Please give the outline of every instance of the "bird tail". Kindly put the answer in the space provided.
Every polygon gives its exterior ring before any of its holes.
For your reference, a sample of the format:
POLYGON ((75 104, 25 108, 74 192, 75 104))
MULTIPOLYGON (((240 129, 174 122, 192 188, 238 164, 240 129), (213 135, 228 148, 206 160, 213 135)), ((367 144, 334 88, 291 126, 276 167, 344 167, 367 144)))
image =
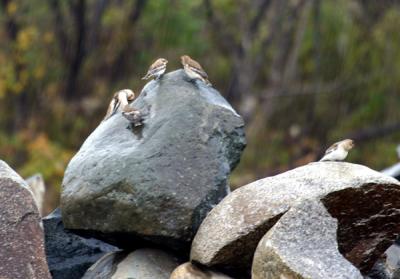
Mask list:
POLYGON ((146 80, 149 79, 150 76, 148 72, 143 78, 142 76, 142 80, 146 80))

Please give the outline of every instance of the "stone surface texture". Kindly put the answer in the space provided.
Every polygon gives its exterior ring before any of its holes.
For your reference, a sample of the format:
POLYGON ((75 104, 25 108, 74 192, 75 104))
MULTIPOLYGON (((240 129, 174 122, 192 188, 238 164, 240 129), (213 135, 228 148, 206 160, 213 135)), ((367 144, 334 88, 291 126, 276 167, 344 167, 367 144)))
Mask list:
POLYGON ((177 267, 172 273, 170 278, 168 279, 233 279, 233 278, 219 272, 209 270, 206 268, 201 268, 189 262, 187 262, 177 267))
POLYGON ((68 279, 81 278, 89 267, 97 261, 101 257, 107 253, 118 250, 118 248, 93 238, 85 238, 77 235, 65 229, 62 222, 60 209, 57 209, 49 215, 43 218, 43 223, 45 235, 45 247, 49 268, 53 279, 68 279))
POLYGON ((191 259, 207 266, 249 267, 256 247, 259 241, 265 234, 293 204, 303 199, 314 199, 322 201, 331 215, 339 220, 339 228, 338 235, 339 251, 345 255, 351 262, 364 271, 372 267, 373 261, 393 242, 396 233, 400 232, 400 216, 399 181, 361 165, 342 162, 315 162, 272 177, 268 177, 239 188, 230 194, 210 212, 201 225, 192 244, 191 259))
POLYGON ((33 278, 37 278, 44 279, 51 278, 47 265, 44 247, 44 241, 43 232, 40 215, 37 208, 31 191, 25 181, 3 161, 0 160, 0 278, 20 279, 33 278))
POLYGON ((293 206, 275 225, 262 239, 258 245, 254 257, 252 271, 252 279, 265 279, 288 278, 304 279, 308 278, 317 279, 363 279, 360 271, 342 256, 339 251, 336 239, 336 233, 338 226, 336 219, 331 217, 321 202, 315 200, 309 201, 305 200, 300 204, 293 206))
POLYGON ((100 278, 105 279, 123 279, 127 278, 134 279, 169 279, 172 272, 179 264, 178 260, 172 255, 157 249, 144 248, 129 253, 125 252, 116 252, 110 253, 104 256, 90 268, 82 278, 83 279, 96 279, 100 278))
POLYGON ((43 208, 45 193, 46 189, 45 185, 44 180, 41 174, 35 174, 25 180, 31 190, 33 194, 34 199, 38 208, 40 214, 42 215, 43 213, 43 208))
POLYGON ((148 83, 131 106, 141 111, 144 116, 143 126, 131 127, 128 120, 118 113, 100 124, 97 128, 87 139, 69 164, 64 176, 61 206, 65 227, 70 229, 91 230, 99 231, 111 237, 115 233, 124 233, 176 248, 181 244, 189 246, 195 232, 206 214, 229 192, 227 182, 228 175, 239 161, 241 153, 245 146, 244 124, 242 119, 216 90, 199 81, 188 81, 182 69, 165 75, 159 80, 148 83))

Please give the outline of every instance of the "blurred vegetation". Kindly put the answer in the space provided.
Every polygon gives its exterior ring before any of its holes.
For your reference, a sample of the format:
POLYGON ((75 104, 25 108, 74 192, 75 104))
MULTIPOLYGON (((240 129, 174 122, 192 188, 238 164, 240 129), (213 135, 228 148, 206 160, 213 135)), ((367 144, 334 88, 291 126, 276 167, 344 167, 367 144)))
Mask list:
POLYGON ((25 177, 38 172, 42 173, 49 188, 48 210, 56 206, 64 169, 81 144, 103 118, 112 93, 119 89, 130 88, 139 93, 144 84, 140 79, 155 58, 164 57, 170 60, 169 71, 180 67, 178 57, 183 54, 189 54, 203 65, 215 86, 245 118, 248 143, 240 164, 233 174, 231 181, 234 187, 316 160, 331 143, 347 137, 355 138, 357 147, 349 157, 350 161, 364 164, 379 170, 397 162, 395 148, 400 139, 400 24, 400 1, 388 0, 170 0, 48 0, 42 1, 0 0, 0 156, 25 177))

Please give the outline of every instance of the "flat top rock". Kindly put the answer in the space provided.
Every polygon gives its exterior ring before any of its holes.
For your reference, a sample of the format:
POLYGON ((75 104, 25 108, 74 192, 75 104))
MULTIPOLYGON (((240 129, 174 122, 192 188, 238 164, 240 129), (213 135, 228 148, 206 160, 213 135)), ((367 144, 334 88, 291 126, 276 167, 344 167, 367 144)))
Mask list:
POLYGON ((279 218, 284 213, 297 201, 303 199, 321 198, 330 193, 347 188, 356 188, 368 184, 385 184, 400 185, 396 179, 382 174, 364 166, 343 162, 315 162, 286 172, 275 176, 262 179, 237 189, 221 201, 206 217, 199 229, 192 244, 191 259, 207 265, 222 264, 232 264, 239 260, 243 262, 243 253, 248 252, 249 261, 258 241, 279 218))

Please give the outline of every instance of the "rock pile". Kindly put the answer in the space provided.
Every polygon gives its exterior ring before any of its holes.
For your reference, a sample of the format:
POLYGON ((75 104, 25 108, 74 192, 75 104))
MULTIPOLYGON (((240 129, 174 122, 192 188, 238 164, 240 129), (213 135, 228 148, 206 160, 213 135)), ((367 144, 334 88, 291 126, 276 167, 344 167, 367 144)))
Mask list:
POLYGON ((236 268, 240 265, 247 270, 252 265, 253 278, 278 278, 276 274, 297 278, 362 278, 360 273, 367 273, 379 257, 395 239, 399 232, 400 212, 400 183, 394 179, 360 165, 341 162, 317 162, 300 167, 276 176, 263 179, 242 187, 229 195, 210 212, 200 227, 192 243, 191 260, 207 266, 220 266, 228 268, 236 268))
MULTIPOLYGON (((104 120, 88 138, 68 166, 65 174, 61 199, 61 216, 59 210, 43 219, 46 239, 46 253, 52 275, 56 279, 82 278, 121 279, 250 279, 301 278, 321 279, 337 278, 395 278, 399 274, 396 263, 388 267, 382 256, 400 233, 400 181, 361 165, 339 162, 315 162, 244 186, 230 193, 227 183, 228 175, 237 164, 245 144, 242 120, 218 92, 199 81, 187 79, 182 71, 175 71, 149 83, 131 105, 140 110, 143 117, 143 125, 135 127, 119 112, 104 120)), ((0 268, 0 278, 50 278, 43 252, 43 234, 39 217, 31 192, 24 181, 2 162, 0 166, 0 212, 6 212, 0 216, 0 262, 8 263, 0 268)), ((385 253, 389 256, 399 252, 389 249, 385 253)))

